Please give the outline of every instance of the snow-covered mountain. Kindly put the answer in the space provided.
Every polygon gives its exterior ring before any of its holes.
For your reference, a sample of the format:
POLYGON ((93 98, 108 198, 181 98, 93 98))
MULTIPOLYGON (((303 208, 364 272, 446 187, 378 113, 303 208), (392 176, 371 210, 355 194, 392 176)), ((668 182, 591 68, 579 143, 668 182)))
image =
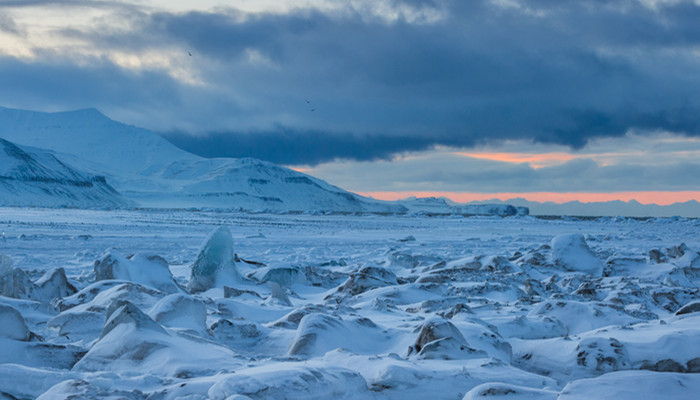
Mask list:
POLYGON ((288 211, 374 212, 385 213, 406 212, 402 205, 369 199, 346 191, 315 178, 271 163, 252 159, 205 159, 179 149, 154 132, 113 121, 93 108, 69 112, 45 113, 4 108, 0 107, 0 137, 22 145, 46 148, 59 153, 60 158, 84 170, 104 176, 120 193, 144 207, 197 207, 251 210, 288 211))
POLYGON ((594 217, 607 216, 614 217, 618 216, 635 217, 672 217, 676 216, 692 218, 700 218, 700 203, 694 200, 666 205, 650 204, 643 204, 635 200, 625 201, 618 200, 599 202, 585 202, 574 201, 563 203, 529 201, 522 198, 515 198, 504 201, 494 199, 481 202, 467 203, 473 206, 485 204, 509 204, 518 208, 528 208, 531 215, 546 216, 552 216, 561 215, 594 217))
POLYGON ((75 156, 91 167, 100 169, 119 176, 140 173, 154 165, 159 165, 178 160, 194 160, 198 157, 179 149, 158 135, 150 131, 114 121, 105 116, 95 109, 88 109, 66 112, 47 113, 5 108, 0 106, 0 137, 20 145, 43 148, 75 156))
POLYGON ((406 210, 401 206, 365 198, 333 186, 319 179, 267 162, 250 158, 236 159, 219 158, 191 160, 173 162, 156 169, 149 170, 149 177, 162 184, 168 184, 177 189, 167 194, 139 192, 125 192, 143 205, 164 205, 172 207, 192 206, 193 202, 204 203, 209 207, 224 208, 242 208, 250 210, 296 211, 384 212, 402 212, 406 210))
POLYGON ((511 216, 521 216, 530 214, 528 207, 518 207, 503 203, 464 204, 451 202, 444 198, 429 197, 421 198, 413 197, 396 202, 406 207, 410 213, 417 213, 443 215, 445 214, 456 215, 488 215, 511 216))
POLYGON ((0 139, 0 205, 40 206, 61 207, 81 207, 85 208, 102 207, 121 207, 134 205, 119 195, 112 187, 108 185, 104 177, 91 175, 77 170, 59 160, 55 155, 49 152, 31 148, 22 148, 8 141, 0 139))

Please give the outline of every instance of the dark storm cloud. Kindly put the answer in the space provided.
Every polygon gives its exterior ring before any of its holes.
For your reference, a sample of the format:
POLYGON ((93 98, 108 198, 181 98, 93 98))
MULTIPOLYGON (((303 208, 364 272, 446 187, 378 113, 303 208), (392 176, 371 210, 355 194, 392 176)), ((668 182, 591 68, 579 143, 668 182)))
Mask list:
MULTIPOLYGON (((240 57, 245 49, 256 48, 284 69, 270 74, 268 83, 255 86, 283 92, 308 89, 324 100, 336 96, 329 112, 334 122, 321 120, 317 130, 319 153, 311 148, 308 163, 343 157, 366 159, 368 153, 346 154, 325 151, 330 148, 362 148, 376 134, 372 157, 385 158, 399 152, 438 145, 467 146, 492 139, 524 139, 582 147, 593 137, 620 136, 632 128, 644 130, 667 130, 693 135, 700 134, 700 97, 694 88, 700 87, 698 58, 690 50, 700 43, 700 7, 690 2, 650 9, 634 2, 559 2, 523 1, 523 9, 503 9, 486 2, 451 2, 447 19, 434 24, 368 23, 358 15, 338 17, 313 11, 288 15, 260 15, 235 24, 228 16, 193 13, 182 15, 160 14, 153 21, 170 36, 179 38, 209 57, 220 59, 240 57), (346 129, 362 135, 322 134, 324 123, 328 130, 346 129), (300 83, 287 87, 285 79, 300 83)), ((256 156, 284 163, 276 150, 264 155, 265 144, 276 141, 274 132, 259 136, 231 133, 231 137, 242 142, 235 153, 245 152, 246 147, 258 149, 256 156)), ((221 149, 217 134, 209 137, 211 147, 221 149)), ((308 142, 309 130, 300 130, 299 142, 308 142)), ((290 141, 290 131, 277 133, 285 142, 290 141)), ((206 137, 197 149, 208 146, 206 137)))
POLYGON ((277 163, 292 165, 314 165, 338 158, 360 160, 364 161, 384 159, 397 152, 423 150, 433 145, 434 141, 429 138, 415 136, 394 137, 382 135, 333 134, 316 131, 296 131, 281 127, 273 131, 236 134, 228 132, 208 135, 203 138, 181 133, 173 133, 164 136, 177 146, 205 157, 248 157, 273 160, 277 163))
MULTIPOLYGON (((427 149, 436 145, 467 146, 494 140, 522 139, 581 148, 592 138, 623 135, 630 130, 668 130, 688 135, 700 135, 700 59, 696 53, 700 45, 700 6, 689 0, 648 7, 637 1, 564 1, 522 0, 517 7, 499 6, 489 1, 394 1, 388 2, 397 8, 408 7, 418 13, 443 15, 434 21, 428 17, 412 19, 406 14, 390 21, 352 8, 327 12, 306 9, 285 13, 245 14, 239 11, 168 13, 121 12, 134 27, 128 33, 98 28, 90 31, 64 30, 60 34, 91 41, 99 48, 127 50, 174 46, 194 54, 190 60, 208 86, 197 88, 163 78, 153 80, 158 85, 173 85, 168 91, 177 97, 165 100, 173 107, 143 108, 143 117, 135 122, 149 121, 148 114, 168 116, 167 123, 151 120, 147 126, 162 130, 197 131, 198 136, 169 135, 182 147, 203 155, 252 156, 283 163, 313 164, 338 158, 385 159, 400 152, 427 149)), ((137 76, 124 85, 150 91, 150 82, 137 76)), ((101 108, 109 114, 109 107, 124 107, 119 96, 111 103, 105 98, 101 108)), ((57 95, 48 89, 37 88, 38 94, 57 95)))
POLYGON ((47 6, 70 7, 80 6, 92 8, 97 8, 134 7, 123 1, 113 1, 101 0, 97 1, 93 0, 0 0, 0 8, 13 8, 26 7, 47 6))
POLYGON ((24 62, 8 57, 0 57, 0 76, 13 78, 11 79, 0 79, 0 90, 6 98, 17 104, 43 104, 52 105, 60 110, 65 109, 85 108, 95 106, 130 104, 134 107, 153 108, 158 106, 175 107, 180 106, 177 99, 181 96, 174 81, 166 76, 160 74, 147 72, 135 73, 124 70, 107 61, 93 62, 89 66, 77 67, 60 59, 50 58, 42 62, 24 62), (142 90, 145 86, 149 90, 142 90))

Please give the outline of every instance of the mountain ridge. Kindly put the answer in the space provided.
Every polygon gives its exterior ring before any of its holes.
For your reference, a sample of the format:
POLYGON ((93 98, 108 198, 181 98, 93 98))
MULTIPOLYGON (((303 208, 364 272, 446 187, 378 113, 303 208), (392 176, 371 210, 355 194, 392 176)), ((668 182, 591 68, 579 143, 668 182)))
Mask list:
POLYGON ((0 107, 0 137, 25 146, 42 147, 53 151, 72 165, 96 175, 104 175, 115 189, 142 207, 239 209, 247 211, 354 212, 396 213, 406 212, 406 208, 399 204, 379 201, 348 192, 317 178, 264 161, 253 159, 206 159, 181 150, 156 133, 112 120, 95 109, 90 109, 53 113, 20 110, 0 107))
POLYGON ((563 203, 530 201, 523 198, 514 198, 505 200, 495 199, 466 203, 464 204, 510 204, 515 206, 526 207, 530 210, 530 214, 535 216, 556 215, 562 215, 592 217, 615 217, 619 216, 632 217, 662 217, 666 218, 679 216, 684 217, 696 218, 700 217, 700 202, 693 200, 678 202, 667 205, 661 205, 653 203, 645 204, 633 199, 628 201, 616 200, 601 202, 588 202, 572 201, 563 203))
POLYGON ((9 206, 38 206, 95 208, 112 207, 124 207, 133 206, 133 203, 125 199, 113 188, 109 185, 104 177, 88 174, 77 170, 61 161, 52 153, 44 150, 26 147, 22 148, 9 141, 0 138, 0 205, 9 206))

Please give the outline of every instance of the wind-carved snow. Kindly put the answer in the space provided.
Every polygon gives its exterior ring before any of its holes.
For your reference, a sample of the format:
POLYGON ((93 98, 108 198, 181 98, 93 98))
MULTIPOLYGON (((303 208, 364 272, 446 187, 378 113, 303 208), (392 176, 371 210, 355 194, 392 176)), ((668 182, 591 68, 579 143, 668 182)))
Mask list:
POLYGON ((560 235, 553 238, 551 243, 553 254, 553 259, 556 264, 567 270, 583 272, 595 276, 601 276, 603 269, 601 262, 597 259, 588 246, 582 234, 569 234, 567 235, 560 235))
POLYGON ((268 285, 271 291, 270 297, 268 298, 267 303, 276 303, 285 306, 293 306, 287 294, 284 290, 278 283, 269 280, 268 285))
POLYGON ((375 354, 383 342, 389 341, 390 337, 382 329, 369 319, 361 317, 344 320, 333 316, 320 313, 311 313, 304 316, 300 321, 294 338, 289 346, 289 354, 306 357, 323 355, 327 352, 337 348, 342 348, 356 353, 375 354))
POLYGON ((29 277, 24 270, 13 267, 11 259, 0 252, 0 295, 10 297, 21 299, 42 301, 47 303, 56 298, 60 298, 68 296, 76 292, 76 290, 68 281, 63 268, 55 268, 46 272, 34 283, 29 277))
POLYGON ((163 298, 149 311, 149 315, 156 321, 161 324, 173 328, 179 328, 192 331, 198 333, 206 333, 208 329, 207 322, 207 310, 204 302, 184 293, 178 293, 169 295, 163 298))
POLYGON ((559 393, 555 391, 538 389, 505 383, 497 382, 492 382, 479 385, 470 390, 464 397, 463 400, 474 400, 483 399, 496 400, 500 399, 513 400, 557 400, 559 393))
POLYGON ((140 253, 135 254, 125 257, 115 250, 109 250, 104 253, 102 257, 94 262, 95 278, 97 281, 106 280, 123 280, 148 286, 167 293, 173 293, 180 290, 173 278, 166 260, 157 255, 140 253))
POLYGON ((266 215, 171 211, 103 211, 0 209, 5 239, 0 239, 0 397, 25 399, 112 398, 143 399, 323 399, 327 398, 394 399, 460 398, 469 399, 695 398, 700 387, 700 240, 697 220, 539 220, 531 217, 509 220, 498 217, 467 218, 414 216, 266 215))
POLYGON ((14 340, 27 341, 31 338, 31 333, 24 319, 19 311, 9 306, 0 304, 0 321, 3 321, 0 325, 0 337, 14 340))
POLYGON ((453 359, 482 358, 486 357, 486 353, 470 347, 463 335, 455 325, 441 317, 433 317, 425 322, 421 328, 418 337, 413 345, 409 348, 408 355, 410 356, 415 353, 416 357, 428 359, 442 359, 449 360, 453 359))

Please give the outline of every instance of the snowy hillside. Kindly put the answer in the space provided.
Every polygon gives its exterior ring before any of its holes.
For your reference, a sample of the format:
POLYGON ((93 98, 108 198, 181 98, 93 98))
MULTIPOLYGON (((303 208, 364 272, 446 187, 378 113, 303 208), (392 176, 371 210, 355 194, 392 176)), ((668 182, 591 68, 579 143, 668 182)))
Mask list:
POLYGON ((123 198, 111 187, 107 183, 103 177, 90 175, 76 170, 62 162, 51 153, 37 149, 23 149, 8 141, 0 139, 0 205, 6 206, 10 205, 90 208, 97 207, 121 207, 134 205, 129 201, 123 198))
POLYGON ((179 149, 151 131, 127 125, 111 120, 95 109, 86 109, 67 112, 47 113, 13 109, 0 107, 0 137, 21 145, 47 149, 76 156, 111 174, 122 175, 137 174, 151 166, 167 163, 173 160, 194 160, 198 157, 179 149))
POLYGON ((313 177, 270 163, 252 159, 204 159, 179 149, 155 133, 114 121, 93 109, 54 113, 46 113, 0 108, 0 136, 21 145, 43 147, 57 152, 72 164, 92 173, 106 176, 108 181, 123 195, 144 207, 208 208, 237 209, 250 211, 353 212, 394 213, 407 211, 401 205, 369 199, 343 190, 313 177))
POLYGON ((185 160, 173 162, 158 169, 154 168, 149 171, 150 180, 164 186, 170 186, 172 191, 165 193, 147 192, 146 187, 140 192, 125 192, 141 204, 147 206, 187 207, 200 206, 219 208, 242 208, 247 210, 294 211, 320 211, 396 213, 406 211, 402 206, 365 198, 343 190, 313 177, 267 162, 249 158, 241 159, 218 159, 185 160))

